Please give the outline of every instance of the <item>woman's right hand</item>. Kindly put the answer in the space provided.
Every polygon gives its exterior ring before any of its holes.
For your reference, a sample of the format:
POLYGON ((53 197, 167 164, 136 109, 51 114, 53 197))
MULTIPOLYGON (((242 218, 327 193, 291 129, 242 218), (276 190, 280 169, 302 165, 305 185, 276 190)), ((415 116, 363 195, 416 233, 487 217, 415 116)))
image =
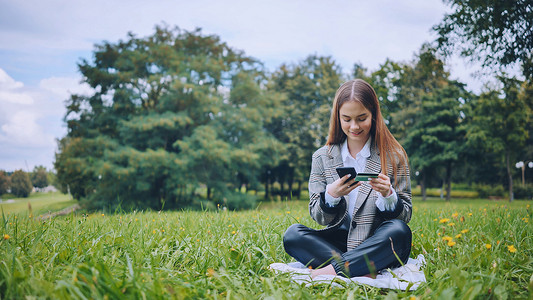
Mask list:
POLYGON ((347 179, 352 175, 348 174, 338 179, 328 186, 328 191, 327 189, 328 194, 335 198, 339 198, 339 197, 347 195, 356 188, 361 185, 361 182, 357 182, 356 184, 352 184, 354 183, 354 179, 350 180, 347 179))

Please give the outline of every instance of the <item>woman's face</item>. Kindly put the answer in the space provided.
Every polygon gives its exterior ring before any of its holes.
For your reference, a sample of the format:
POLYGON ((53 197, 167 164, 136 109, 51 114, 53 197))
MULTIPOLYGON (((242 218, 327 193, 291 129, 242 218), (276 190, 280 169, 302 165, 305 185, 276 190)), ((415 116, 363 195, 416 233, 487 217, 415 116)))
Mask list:
POLYGON ((370 111, 364 107, 362 103, 358 101, 350 101, 343 103, 339 110, 340 123, 343 131, 346 134, 348 142, 354 142, 361 145, 365 144, 369 137, 372 124, 372 115, 370 111))

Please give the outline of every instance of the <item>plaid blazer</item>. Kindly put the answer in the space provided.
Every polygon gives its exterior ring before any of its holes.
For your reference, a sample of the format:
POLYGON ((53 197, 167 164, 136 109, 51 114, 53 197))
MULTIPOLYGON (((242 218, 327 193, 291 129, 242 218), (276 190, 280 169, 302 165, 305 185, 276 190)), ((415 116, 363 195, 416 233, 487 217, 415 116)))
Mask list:
MULTIPOLYGON (((408 165, 398 165, 397 182, 391 176, 391 183, 397 193, 398 201, 394 212, 382 212, 376 207, 375 203, 378 198, 377 192, 373 190, 368 182, 363 182, 359 188, 348 236, 347 245, 348 250, 355 248, 371 235, 382 222, 389 219, 398 218, 407 223, 410 221, 412 212, 411 189, 409 169, 408 165)), ((339 178, 335 168, 343 166, 340 145, 326 145, 316 151, 312 157, 312 164, 309 182, 309 193, 310 197, 309 210, 312 218, 321 225, 328 225, 320 231, 334 230, 349 220, 346 200, 343 196, 336 207, 329 207, 325 202, 326 185, 332 183, 339 178)), ((373 145, 370 151, 370 156, 365 167, 365 172, 381 173, 381 165, 379 154, 373 145)), ((393 174, 392 164, 387 167, 387 174, 393 174)))

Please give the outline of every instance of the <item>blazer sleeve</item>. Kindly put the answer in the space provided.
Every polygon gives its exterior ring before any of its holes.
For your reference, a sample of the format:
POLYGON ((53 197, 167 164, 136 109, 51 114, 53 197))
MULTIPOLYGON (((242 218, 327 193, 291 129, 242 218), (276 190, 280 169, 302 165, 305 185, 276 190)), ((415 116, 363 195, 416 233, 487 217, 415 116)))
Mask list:
POLYGON ((323 147, 313 154, 308 187, 309 187, 309 195, 310 199, 309 206, 310 215, 319 225, 333 225, 344 215, 346 207, 346 201, 343 196, 340 202, 334 207, 330 207, 325 201, 325 195, 327 183, 327 179, 323 161, 325 149, 323 147))
MULTIPOLYGON (((405 164, 398 164, 398 168, 396 176, 396 181, 394 180, 394 176, 391 176, 391 183, 395 189, 398 197, 398 201, 395 210, 392 212, 381 212, 383 217, 387 219, 391 219, 396 218, 402 220, 406 223, 410 221, 412 214, 412 198, 409 166, 405 164)), ((392 167, 389 167, 388 174, 393 174, 392 167)))

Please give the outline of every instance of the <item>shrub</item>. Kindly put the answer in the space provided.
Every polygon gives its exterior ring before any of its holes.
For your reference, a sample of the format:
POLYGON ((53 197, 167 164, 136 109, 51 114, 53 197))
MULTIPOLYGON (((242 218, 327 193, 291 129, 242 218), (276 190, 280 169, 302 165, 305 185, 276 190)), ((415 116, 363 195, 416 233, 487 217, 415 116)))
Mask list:
POLYGON ((517 184, 513 186, 513 190, 515 199, 525 199, 529 200, 533 199, 533 184, 528 184, 524 185, 520 184, 517 184))
POLYGON ((227 207, 227 209, 232 210, 237 210, 254 209, 257 204, 257 196, 253 195, 236 192, 227 192, 223 199, 223 205, 227 207))
POLYGON ((505 196, 505 192, 506 192, 503 186, 504 185, 492 185, 480 184, 476 184, 475 183, 474 188, 478 193, 480 198, 489 198, 489 196, 500 197, 501 197, 505 196))
MULTIPOLYGON (((477 191, 463 190, 456 190, 452 189, 451 193, 451 197, 454 198, 479 198, 479 195, 477 191)), ((427 197, 440 197, 441 195, 441 189, 435 188, 428 188, 427 190, 426 188, 426 193, 427 197)), ((421 191, 420 186, 417 186, 412 188, 412 195, 415 196, 421 196, 421 191)), ((444 190, 443 197, 446 197, 446 193, 444 190)))

